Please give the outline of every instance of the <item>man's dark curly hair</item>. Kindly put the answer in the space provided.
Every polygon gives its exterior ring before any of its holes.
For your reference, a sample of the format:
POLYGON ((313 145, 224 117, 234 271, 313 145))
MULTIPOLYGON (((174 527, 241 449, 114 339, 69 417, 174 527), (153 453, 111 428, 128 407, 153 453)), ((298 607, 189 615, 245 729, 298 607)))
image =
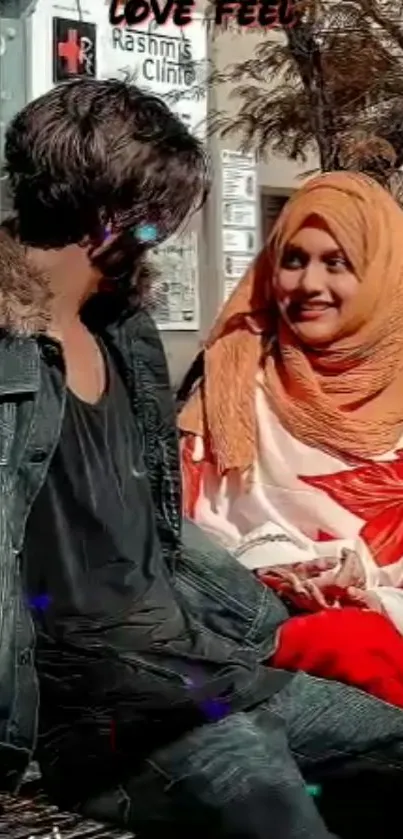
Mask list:
POLYGON ((163 102, 153 95, 140 91, 136 86, 117 80, 86 79, 73 80, 59 86, 27 105, 13 120, 6 131, 5 153, 6 169, 18 223, 19 237, 24 244, 45 248, 59 248, 82 241, 87 237, 98 237, 108 222, 123 231, 140 224, 155 225, 159 242, 175 232, 191 211, 202 205, 208 190, 209 180, 207 160, 203 147, 163 102))

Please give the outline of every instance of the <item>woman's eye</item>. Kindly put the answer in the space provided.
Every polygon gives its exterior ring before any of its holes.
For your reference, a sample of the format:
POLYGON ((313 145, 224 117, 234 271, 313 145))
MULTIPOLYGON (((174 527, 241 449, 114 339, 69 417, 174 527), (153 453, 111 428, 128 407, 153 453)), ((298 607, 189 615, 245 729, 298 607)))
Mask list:
POLYGON ((303 259, 301 255, 297 252, 286 252, 283 256, 281 263, 281 267, 285 269, 294 269, 301 268, 305 264, 303 259))
POLYGON ((330 271, 335 272, 349 271, 349 266, 346 260, 342 257, 329 258, 331 259, 326 260, 326 264, 330 271))

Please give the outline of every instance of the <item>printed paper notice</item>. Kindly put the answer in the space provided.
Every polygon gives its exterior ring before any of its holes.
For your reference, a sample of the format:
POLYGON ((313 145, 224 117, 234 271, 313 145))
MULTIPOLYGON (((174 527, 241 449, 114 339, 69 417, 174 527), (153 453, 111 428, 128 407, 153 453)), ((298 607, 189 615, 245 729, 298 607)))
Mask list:
POLYGON ((152 291, 155 318, 159 327, 163 330, 199 330, 199 281, 197 235, 194 231, 173 237, 166 243, 155 251, 151 259, 159 274, 152 291))
POLYGON ((254 258, 259 248, 259 243, 257 213, 257 175, 254 155, 228 150, 224 150, 221 155, 222 169, 222 202, 221 206, 222 218, 222 243, 224 286, 224 297, 227 298, 254 258))
POLYGON ((228 225, 233 227, 250 228, 256 228, 256 206, 255 202, 228 202, 223 204, 223 225, 228 225))
POLYGON ((223 270, 226 281, 230 280, 237 281, 245 274, 251 263, 250 257, 242 255, 232 255, 225 254, 223 260, 223 270))
POLYGON ((223 249, 224 253, 247 254, 254 255, 256 251, 256 230, 241 230, 229 228, 224 228, 223 233, 223 249))
POLYGON ((253 154, 243 155, 241 153, 229 151, 222 151, 222 194, 223 200, 230 199, 256 201, 256 195, 257 185, 255 160, 253 154))

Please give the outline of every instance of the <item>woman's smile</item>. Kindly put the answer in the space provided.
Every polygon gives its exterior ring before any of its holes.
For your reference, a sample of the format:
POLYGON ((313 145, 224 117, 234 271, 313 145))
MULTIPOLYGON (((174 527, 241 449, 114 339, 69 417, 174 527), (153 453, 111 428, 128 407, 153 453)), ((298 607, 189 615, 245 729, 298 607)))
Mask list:
POLYGON ((335 304, 310 301, 311 302, 299 303, 293 303, 290 305, 288 313, 290 318, 293 322, 317 320, 325 317, 336 308, 335 304))

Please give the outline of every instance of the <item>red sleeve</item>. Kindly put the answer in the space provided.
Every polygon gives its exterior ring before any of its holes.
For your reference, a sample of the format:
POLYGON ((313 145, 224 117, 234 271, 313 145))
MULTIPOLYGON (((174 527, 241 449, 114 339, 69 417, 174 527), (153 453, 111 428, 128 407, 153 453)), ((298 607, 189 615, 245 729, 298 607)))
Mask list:
POLYGON ((181 442, 181 462, 183 489, 183 514, 190 519, 194 519, 196 504, 201 490, 204 461, 195 462, 193 458, 195 443, 195 439, 193 435, 186 435, 181 442))

